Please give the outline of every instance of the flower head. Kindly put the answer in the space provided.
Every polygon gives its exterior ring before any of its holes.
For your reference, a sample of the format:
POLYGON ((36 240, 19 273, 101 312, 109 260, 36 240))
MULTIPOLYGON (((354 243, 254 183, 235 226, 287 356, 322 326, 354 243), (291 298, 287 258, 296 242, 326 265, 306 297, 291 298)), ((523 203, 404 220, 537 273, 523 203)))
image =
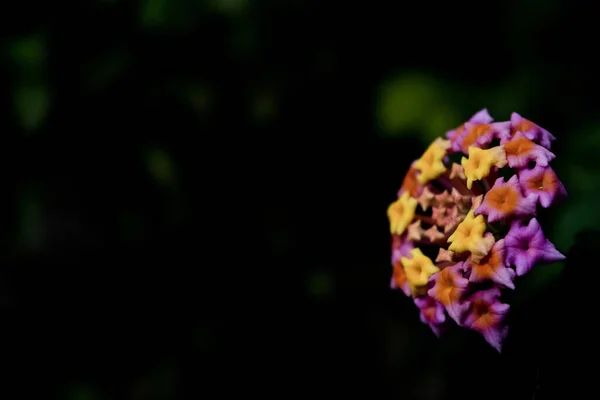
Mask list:
POLYGON ((451 323, 479 332, 499 352, 507 332, 506 317, 510 307, 500 301, 501 291, 518 289, 518 277, 528 272, 535 264, 560 260, 565 257, 545 237, 535 216, 539 207, 548 208, 567 194, 564 187, 549 164, 556 156, 548 150, 555 136, 514 112, 508 122, 495 122, 484 108, 457 128, 446 133, 447 140, 437 138, 420 157, 412 163, 403 181, 396 201, 389 206, 388 215, 392 237, 392 274, 390 286, 412 297, 422 319, 438 336, 451 323))

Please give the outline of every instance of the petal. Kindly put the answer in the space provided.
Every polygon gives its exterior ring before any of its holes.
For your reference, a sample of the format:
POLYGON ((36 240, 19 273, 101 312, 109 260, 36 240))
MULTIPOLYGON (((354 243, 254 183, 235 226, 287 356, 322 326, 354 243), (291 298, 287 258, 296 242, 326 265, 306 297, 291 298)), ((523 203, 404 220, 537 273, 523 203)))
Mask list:
POLYGON ((529 237, 529 249, 537 249, 544 246, 546 242, 546 239, 540 226, 538 221, 534 217, 530 222, 526 229, 526 236, 529 237), (531 228, 533 225, 533 229, 531 228))
POLYGON ((436 312, 435 317, 439 324, 446 322, 446 316, 444 307, 440 304, 436 302, 436 312))
MULTIPOLYGON (((520 188, 518 177, 517 175, 512 175, 506 183, 508 185, 514 188, 520 188)), ((498 180, 495 181, 498 182, 498 180)))
POLYGON ((566 196, 566 191, 562 183, 552 168, 548 166, 544 167, 537 165, 532 169, 523 169, 518 172, 520 183, 525 194, 533 193, 537 195, 539 203, 542 207, 547 208, 551 206, 555 199, 560 199, 566 196), (541 184, 541 188, 536 186, 541 184))
POLYGON ((532 150, 531 154, 531 158, 535 161, 537 165, 543 166, 547 166, 549 162, 553 160, 556 156, 551 152, 542 146, 538 146, 532 150))
POLYGON ((461 261, 450 267, 447 267, 452 274, 454 280, 454 284, 455 286, 463 289, 467 288, 468 284, 469 284, 468 280, 462 276, 464 262, 461 261))
POLYGON ((443 306, 433 298, 428 296, 424 296, 422 297, 418 297, 414 299, 414 304, 420 309, 421 313, 421 321, 425 323, 436 325, 442 324, 446 321, 446 317, 443 306), (429 319, 425 314, 426 311, 430 312, 433 311, 433 315, 429 315, 429 319))
POLYGON ((547 239, 544 244, 536 249, 541 253, 541 259, 547 262, 553 262, 563 260, 566 258, 563 254, 558 251, 552 243, 547 239))
MULTIPOLYGON (((457 163, 453 163, 450 175, 450 179, 459 178, 457 179, 465 180, 466 178, 464 171, 464 169, 461 165, 457 163)), ((453 188, 452 190, 455 191, 457 189, 453 188)), ((454 192, 452 194, 453 198, 454 196, 454 192)))
POLYGON ((504 239, 505 241, 505 247, 507 251, 513 248, 519 248, 521 241, 529 240, 529 236, 525 234, 525 227, 522 227, 520 221, 516 220, 511 223, 511 227, 504 239))
POLYGON ((506 137, 510 136, 510 121, 506 121, 508 122, 500 122, 494 123, 492 124, 494 133, 494 138, 501 139, 504 137, 506 137))
POLYGON ((483 195, 479 195, 471 198, 472 204, 472 209, 473 209, 477 210, 482 203, 483 201, 484 196, 483 195))
POLYGON ((522 199, 518 204, 516 215, 524 216, 529 215, 536 215, 536 207, 538 196, 532 193, 522 198, 522 199))
POLYGON ((531 196, 523 197, 517 175, 513 175, 506 183, 502 178, 498 178, 491 189, 487 192, 480 207, 476 210, 478 214, 484 214, 488 215, 488 222, 494 222, 512 216, 521 216, 534 215, 536 211, 537 196, 533 195, 531 196))
MULTIPOLYGON (((494 211, 494 209, 487 203, 481 203, 476 209, 475 207, 474 215, 478 215, 482 214, 490 216, 489 215, 490 213, 494 211)), ((492 222, 494 221, 489 221, 492 222)))
POLYGON ((433 225, 431 227, 424 232, 424 234, 431 242, 435 242, 436 240, 440 240, 445 238, 444 234, 438 230, 437 226, 433 225))
POLYGON ((456 138, 456 142, 460 144, 460 148, 463 153, 467 154, 470 147, 485 147, 492 142, 493 138, 499 138, 504 136, 510 132, 510 122, 490 123, 467 122, 465 123, 463 132, 456 138))
POLYGON ((425 187, 420 195, 417 200, 422 209, 425 211, 428 209, 434 199, 435 195, 430 191, 428 187, 425 187))
POLYGON ((497 269, 492 276, 492 280, 497 283, 511 289, 515 289, 514 282, 513 282, 515 275, 515 271, 511 269, 506 267, 502 267, 497 269))
POLYGON ((473 300, 479 299, 484 300, 489 303, 494 303, 500 297, 501 293, 500 288, 496 286, 489 288, 491 289, 478 291, 470 298, 473 300))
POLYGON ((503 315, 507 314, 510 310, 510 305, 505 303, 495 302, 490 307, 490 311, 498 315, 503 315))
POLYGON ((518 131, 522 132, 525 136, 531 140, 536 142, 549 149, 552 141, 556 139, 550 132, 529 120, 522 117, 516 113, 511 114, 511 127, 513 131, 518 131))
POLYGON ((455 302, 450 304, 446 306, 446 310, 449 316, 460 326, 462 325, 466 315, 469 309, 471 304, 465 301, 466 302, 455 302))
POLYGON ((538 138, 539 143, 544 147, 548 149, 552 148, 551 147, 551 142, 555 140, 556 138, 548 131, 540 127, 541 131, 538 138))
POLYGON ((443 334, 444 328, 443 326, 439 326, 431 324, 429 324, 430 327, 433 333, 439 338, 443 334))
POLYGON ((515 254, 513 263, 515 266, 517 276, 522 276, 528 273, 533 267, 535 263, 539 260, 539 256, 535 252, 529 253, 525 251, 515 254))
POLYGON ((538 196, 538 200, 540 204, 543 208, 549 208, 553 201, 555 196, 550 193, 546 192, 540 192, 536 195, 538 196))
POLYGON ((535 143, 529 139, 521 132, 517 132, 511 139, 503 144, 507 155, 508 165, 512 168, 525 168, 530 161, 535 161, 537 165, 547 166, 549 162, 555 158, 555 155, 547 149, 535 143))
POLYGON ((523 235, 531 239, 532 239, 541 233, 543 236, 543 232, 541 230, 541 226, 536 218, 532 218, 529 222, 527 226, 525 228, 523 232, 523 235))
POLYGON ((422 237, 423 233, 423 229, 421 227, 421 220, 417 219, 417 220, 409 225, 407 229, 407 237, 408 241, 420 241, 422 237))
POLYGON ((495 349, 499 352, 501 352, 503 343, 507 335, 508 331, 508 327, 504 326, 493 329, 489 329, 485 330, 482 334, 486 341, 495 349))
POLYGON ((477 315, 471 312, 470 312, 466 314, 465 315, 463 319, 461 327, 462 326, 469 327, 473 325, 475 322, 477 318, 477 315))
POLYGON ((483 109, 479 111, 470 118, 468 122, 472 123, 483 124, 487 124, 492 123, 493 119, 486 108, 483 109))
POLYGON ((411 297, 412 295, 411 291, 410 286, 407 281, 404 285, 403 284, 400 288, 396 283, 394 277, 392 276, 390 284, 390 288, 394 290, 401 290, 406 296, 411 297))
POLYGON ((454 254, 452 251, 447 250, 443 248, 440 248, 437 256, 435 260, 436 263, 445 261, 448 262, 452 261, 452 258, 454 254))
POLYGON ((484 237, 475 243, 470 247, 471 257, 474 262, 478 262, 486 256, 492 248, 495 242, 494 236, 489 232, 484 235, 484 237))

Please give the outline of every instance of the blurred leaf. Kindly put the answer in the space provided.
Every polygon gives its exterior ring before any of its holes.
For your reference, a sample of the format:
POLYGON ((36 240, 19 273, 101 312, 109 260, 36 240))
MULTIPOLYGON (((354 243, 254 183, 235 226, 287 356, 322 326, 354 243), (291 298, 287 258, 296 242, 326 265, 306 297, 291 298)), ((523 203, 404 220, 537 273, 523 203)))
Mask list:
POLYGON ((252 108, 254 119, 259 122, 265 122, 273 118, 277 113, 277 105, 276 96, 274 92, 269 90, 263 90, 255 95, 253 99, 252 108))
POLYGON ((87 79, 84 85, 88 86, 90 89, 95 90, 104 87, 119 76, 126 67, 129 60, 129 57, 127 52, 120 50, 115 50, 94 61, 91 67, 89 67, 89 72, 85 75, 87 79))
POLYGON ((19 69, 29 70, 43 67, 46 59, 46 45, 44 36, 41 34, 36 34, 34 35, 20 38, 11 43, 9 47, 10 54, 13 61, 19 69))
POLYGON ((538 264, 528 274, 518 278, 515 284, 520 290, 510 291, 510 303, 515 305, 520 304, 534 296, 549 285, 558 280, 564 271, 565 265, 561 262, 555 262, 557 263, 543 264, 538 264))
POLYGON ((43 212, 41 200, 38 192, 31 187, 27 187, 21 194, 19 200, 19 220, 18 241, 19 247, 28 250, 37 250, 41 248, 43 240, 44 229, 43 220, 43 212))
POLYGON ((50 102, 50 98, 48 88, 44 85, 33 85, 26 84, 17 86, 14 95, 14 105, 17 116, 23 128, 27 131, 33 131, 39 128, 46 118, 50 102))
POLYGON ((571 198, 574 197, 589 195, 591 193, 596 193, 600 192, 600 181, 596 178, 598 174, 598 168, 589 167, 581 164, 585 163, 585 158, 575 158, 569 155, 564 156, 569 160, 573 159, 565 169, 565 176, 560 176, 565 180, 566 186, 571 198))
POLYGON ((185 82, 185 83, 176 85, 174 88, 178 94, 178 95, 183 97, 184 101, 190 105, 194 111, 200 114, 206 114, 210 109, 212 105, 212 94, 209 88, 205 84, 185 82))
POLYGON ((597 203, 600 193, 600 183, 597 178, 600 173, 600 165, 596 160, 596 156, 600 151, 600 121, 585 126, 569 135, 568 141, 563 138, 566 142, 561 156, 554 162, 561 163, 557 169, 560 178, 564 180, 569 195, 564 206, 560 208, 556 216, 556 221, 554 233, 554 242, 561 251, 567 251, 574 243, 576 235, 583 230, 597 227, 597 223, 600 219, 600 208, 597 203))
POLYGON ((175 169, 170 155, 162 149, 154 148, 147 152, 146 157, 146 165, 149 172, 156 182, 164 186, 173 186, 175 182, 175 169))
POLYGON ((522 68, 501 84, 483 91, 480 96, 482 104, 478 109, 487 107, 490 112, 496 121, 504 121, 509 119, 512 112, 516 111, 523 115, 528 114, 529 105, 535 103, 543 90, 541 86, 541 75, 536 73, 526 68, 522 68))
POLYGON ((98 400, 100 397, 96 391, 92 387, 87 386, 79 384, 72 387, 68 392, 67 399, 70 400, 98 400))
POLYGON ((553 235, 554 243, 560 251, 565 252, 572 247, 575 241, 575 236, 580 232, 587 229, 597 229, 600 218, 600 208, 594 199, 581 199, 579 200, 568 200, 570 203, 562 212, 558 214, 553 235))
POLYGON ((176 370, 173 364, 169 363, 165 364, 162 364, 156 369, 133 383, 130 393, 129 398, 136 399, 169 400, 175 398, 175 388, 176 370))
POLYGON ((460 118, 457 112, 453 109, 444 104, 440 104, 437 106, 432 108, 432 110, 424 124, 424 132, 429 142, 440 136, 444 136, 446 132, 460 125, 460 118))
POLYGON ((240 15, 245 11, 248 4, 248 0, 211 0, 210 5, 213 10, 219 12, 229 15, 240 15))
POLYGON ((120 229, 121 237, 126 241, 133 241, 142 239, 146 233, 144 217, 138 212, 134 210, 129 210, 122 214, 120 220, 120 229))
POLYGON ((255 53, 258 42, 258 27, 255 19, 241 18, 236 21, 231 40, 232 51, 240 61, 252 57, 255 53))
POLYGON ((183 30, 193 28, 197 19, 201 15, 199 7, 203 7, 204 2, 160 0, 141 0, 139 7, 139 23, 145 28, 155 29, 155 28, 175 30, 183 30))
POLYGON ((195 340, 195 344, 197 348, 201 351, 205 352, 210 350, 214 345, 216 341, 216 335, 212 330, 207 327, 199 327, 196 331, 195 340))
POLYGON ((307 285, 307 289, 309 296, 316 299, 320 299, 333 293, 334 286, 333 277, 329 274, 325 272, 321 271, 315 271, 310 274, 308 280, 307 285))
POLYGON ((400 136, 415 132, 426 143, 442 135, 447 131, 460 124, 460 117, 454 107, 449 103, 446 95, 447 91, 441 82, 429 76, 418 73, 406 73, 384 83, 379 89, 377 104, 377 120, 383 136, 400 136))
POLYGON ((152 27, 165 25, 167 18, 168 14, 169 0, 141 0, 139 8, 140 8, 140 19, 142 24, 148 27, 152 27))
POLYGON ((292 236, 292 231, 289 210, 282 207, 270 206, 263 218, 265 226, 265 232, 268 232, 268 237, 271 253, 275 255, 282 256, 289 254, 293 251, 293 246, 294 240, 292 236))
POLYGON ((154 382, 156 386, 156 394, 158 398, 163 399, 173 399, 177 372, 175 366, 171 364, 169 364, 162 367, 158 373, 154 382))

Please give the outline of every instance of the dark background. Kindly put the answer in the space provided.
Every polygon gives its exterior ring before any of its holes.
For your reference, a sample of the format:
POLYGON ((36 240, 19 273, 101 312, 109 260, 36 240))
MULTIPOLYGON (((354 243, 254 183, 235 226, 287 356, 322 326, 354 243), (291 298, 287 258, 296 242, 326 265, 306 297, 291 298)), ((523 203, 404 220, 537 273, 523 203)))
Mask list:
POLYGON ((221 398, 236 395, 393 397, 408 399, 493 398, 544 398, 593 389, 594 342, 596 261, 599 182, 600 119, 597 114, 600 64, 595 54, 598 15, 593 8, 565 0, 488 3, 342 2, 309 0, 99 1, 64 3, 18 2, 2 13, 1 124, 3 133, 0 280, 2 348, 7 398, 125 399, 221 398), (439 341, 418 319, 418 311, 402 293, 390 291, 390 241, 385 209, 394 199, 408 165, 435 139, 485 106, 497 120, 506 120, 514 110, 557 135, 554 166, 570 194, 569 201, 542 216, 545 232, 568 258, 565 264, 543 265, 516 285, 512 334, 501 357, 477 335, 456 329, 439 341))

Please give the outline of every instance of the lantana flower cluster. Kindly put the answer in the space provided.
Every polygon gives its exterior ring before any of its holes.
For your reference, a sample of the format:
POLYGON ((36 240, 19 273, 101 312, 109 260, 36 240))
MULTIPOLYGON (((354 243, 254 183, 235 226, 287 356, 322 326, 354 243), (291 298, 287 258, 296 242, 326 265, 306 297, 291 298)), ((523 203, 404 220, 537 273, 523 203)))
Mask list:
POLYGON ((507 318, 510 306, 502 300, 503 291, 515 289, 515 278, 527 274, 537 263, 558 261, 565 258, 545 236, 536 215, 539 208, 548 208, 566 196, 565 188, 549 164, 556 156, 549 150, 555 137, 546 130, 514 112, 508 122, 495 122, 485 108, 457 128, 447 132, 446 139, 438 138, 430 145, 420 158, 412 163, 404 179, 397 198, 387 210, 392 238, 392 258, 393 272, 391 287, 411 296, 419 309, 421 321, 429 325, 438 336, 452 323, 481 333, 487 342, 500 352, 508 331, 507 318))

